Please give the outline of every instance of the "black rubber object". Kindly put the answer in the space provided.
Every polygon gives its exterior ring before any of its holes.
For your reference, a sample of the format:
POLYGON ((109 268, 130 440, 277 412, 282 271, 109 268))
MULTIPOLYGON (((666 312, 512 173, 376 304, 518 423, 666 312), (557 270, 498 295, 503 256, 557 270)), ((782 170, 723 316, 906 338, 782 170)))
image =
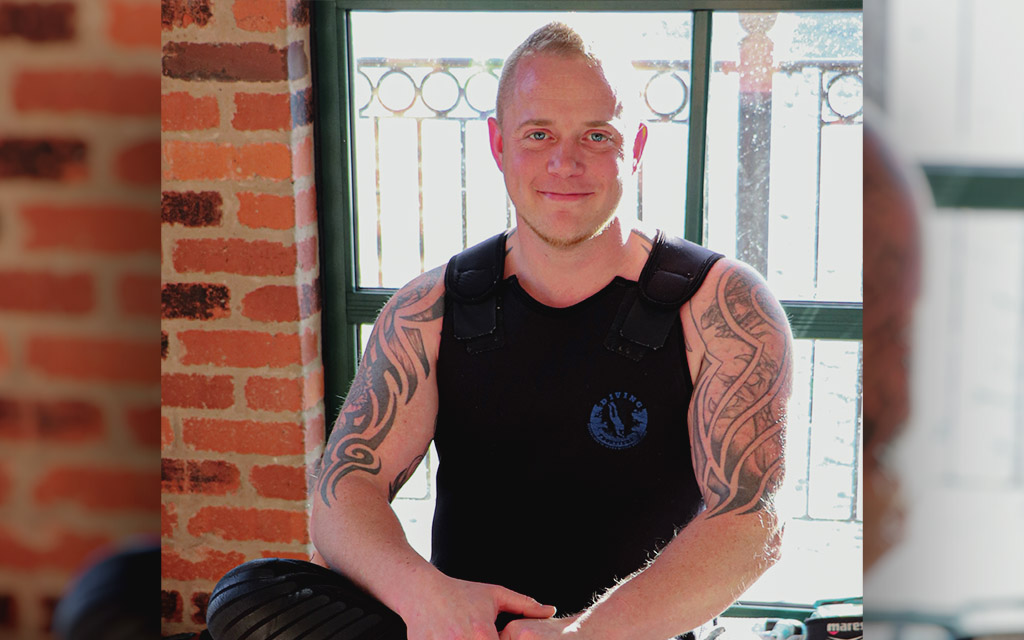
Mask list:
POLYGON ((406 626, 400 617, 342 575, 318 565, 298 560, 269 558, 247 562, 229 571, 217 584, 210 598, 207 610, 207 624, 210 635, 216 640, 406 640, 406 626))

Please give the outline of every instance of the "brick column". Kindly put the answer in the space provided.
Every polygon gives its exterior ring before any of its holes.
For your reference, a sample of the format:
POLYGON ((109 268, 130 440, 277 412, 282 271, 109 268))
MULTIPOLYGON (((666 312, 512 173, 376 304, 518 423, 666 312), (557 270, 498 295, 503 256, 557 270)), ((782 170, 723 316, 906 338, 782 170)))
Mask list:
POLYGON ((154 0, 0 1, 0 637, 47 638, 53 606, 71 579, 95 554, 110 550, 138 534, 155 534, 158 526, 159 360, 158 336, 159 232, 157 188, 159 177, 159 3, 154 0))
POLYGON ((163 465, 163 633, 191 632, 204 624, 205 606, 214 583, 230 568, 245 560, 268 556, 308 558, 306 462, 319 456, 324 434, 318 247, 313 178, 308 6, 303 2, 280 0, 163 0, 162 169, 163 465))

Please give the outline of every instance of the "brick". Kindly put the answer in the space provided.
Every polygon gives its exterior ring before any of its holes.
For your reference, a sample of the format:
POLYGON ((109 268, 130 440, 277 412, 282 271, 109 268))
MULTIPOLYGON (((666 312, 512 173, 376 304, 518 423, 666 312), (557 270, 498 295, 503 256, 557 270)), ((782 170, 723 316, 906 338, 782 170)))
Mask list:
POLYGON ((210 409, 225 409, 234 405, 234 384, 231 376, 209 376, 198 374, 188 374, 171 373, 162 375, 161 390, 161 398, 163 406, 210 409))
POLYGON ((291 551, 285 551, 265 550, 260 552, 260 557, 265 558, 285 558, 306 561, 310 560, 309 554, 302 553, 291 551))
POLYGON ((192 605, 192 610, 190 618, 193 623, 205 625, 206 621, 206 614, 211 594, 207 592, 194 592, 191 596, 190 600, 192 605))
POLYGON ((166 359, 169 349, 169 334, 165 331, 161 331, 161 360, 166 359))
POLYGON ((182 622, 183 604, 181 594, 177 591, 161 590, 161 619, 165 622, 182 622))
POLYGON ((290 104, 291 116, 291 124, 293 128, 298 128, 306 125, 311 124, 313 111, 312 100, 312 87, 307 88, 291 94, 290 104))
POLYGON ((87 144, 82 140, 53 138, 48 139, 6 138, 0 140, 0 179, 9 178, 25 178, 70 181, 78 181, 87 177, 87 144))
POLYGON ((120 151, 114 161, 114 174, 126 184, 147 186, 148 185, 159 185, 161 180, 161 147, 159 139, 128 145, 120 151))
POLYGON ((14 630, 18 628, 18 611, 16 597, 10 594, 2 594, 0 597, 0 629, 14 630))
POLYGON ((281 276, 294 274, 296 262, 296 247, 268 241, 249 241, 238 238, 229 239, 184 239, 176 242, 172 254, 172 262, 175 269, 182 273, 216 273, 221 272, 257 276, 281 276))
POLYGON ((97 550, 108 545, 111 541, 108 537, 94 534, 85 534, 72 530, 55 530, 51 527, 35 532, 28 540, 21 538, 0 522, 0 565, 7 570, 18 570, 37 571, 45 569, 60 569, 68 571, 79 571, 85 560, 97 550))
POLYGON ((217 226, 221 224, 223 199, 219 192, 211 191, 195 192, 191 191, 181 192, 165 192, 161 193, 161 218, 163 223, 172 224, 180 224, 186 227, 200 227, 217 226))
POLYGON ((178 522, 177 509, 175 504, 161 504, 161 535, 164 537, 172 537, 177 526, 178 522))
POLYGON ((245 561, 245 555, 239 552, 225 552, 206 548, 194 549, 189 555, 195 559, 190 559, 164 545, 161 552, 161 574, 166 579, 191 581, 202 580, 216 581, 231 569, 245 561))
POLYGON ((191 330, 177 333, 185 352, 181 359, 183 365, 210 365, 226 367, 256 368, 261 367, 284 367, 300 363, 301 349, 299 336, 292 334, 272 334, 252 331, 230 330, 213 331, 191 330))
POLYGON ((183 28, 194 24, 198 27, 206 27, 212 18, 211 0, 161 0, 161 25, 163 30, 170 30, 176 27, 183 28))
POLYGON ((27 361, 32 368, 55 377, 85 380, 101 380, 148 385, 153 385, 158 378, 160 365, 156 357, 156 345, 149 341, 111 338, 68 337, 62 336, 42 335, 30 337, 28 342, 27 361))
POLYGON ((21 70, 15 77, 13 84, 13 103, 18 110, 24 112, 44 111, 61 113, 80 112, 116 116, 150 116, 160 113, 160 76, 154 73, 121 73, 100 69, 21 70))
POLYGON ((105 434, 103 413, 99 406, 90 402, 78 400, 33 400, 22 398, 16 399, 0 397, 0 439, 37 440, 46 442, 79 443, 101 440, 105 434))
POLYGON ((300 308, 298 298, 299 294, 293 286, 269 285, 254 290, 246 295, 242 301, 242 314, 251 319, 262 322, 281 322, 296 321, 300 319, 300 308))
POLYGON ((292 157, 293 177, 297 179, 312 175, 313 169, 313 145, 311 136, 305 136, 293 147, 292 157))
POLYGON ((253 409, 280 412, 290 411, 294 412, 301 411, 303 407, 303 385, 301 379, 289 378, 273 378, 254 376, 248 379, 245 386, 245 396, 249 407, 253 409))
POLYGON ((240 471, 235 465, 227 461, 213 460, 182 460, 165 458, 161 460, 161 492, 165 494, 170 493, 178 493, 216 495, 225 495, 235 492, 240 486, 240 471))
POLYGON ((317 405, 324 398, 324 372, 322 368, 318 368, 307 375, 303 389, 303 408, 308 409, 317 405))
POLYGON ((286 27, 287 11, 285 0, 235 0, 232 9, 237 27, 245 31, 258 32, 272 32, 286 27))
POLYGON ((160 438, 161 448, 169 448, 174 442, 175 438, 172 426, 168 417, 161 415, 160 438))
POLYGON ((73 502, 93 510, 123 510, 134 509, 154 511, 159 503, 159 494, 154 473, 146 471, 101 469, 92 467, 73 467, 69 466, 51 470, 42 477, 34 492, 34 497, 37 502, 44 505, 54 503, 73 502))
POLYGON ((279 143, 247 144, 237 148, 235 158, 235 176, 239 179, 265 178, 273 180, 286 180, 292 177, 291 158, 288 145, 279 143))
POLYGON ((182 440, 196 450, 279 456, 303 454, 303 441, 302 426, 292 422, 265 422, 194 418, 184 420, 182 440))
POLYGON ((296 221, 296 200, 290 196, 284 196, 247 192, 239 192, 237 195, 240 205, 238 213, 238 220, 244 225, 251 228, 265 228, 282 230, 294 228, 296 221))
POLYGON ((136 274, 130 273, 120 277, 118 281, 118 298, 120 311, 126 316, 135 316, 143 318, 152 319, 159 317, 160 305, 157 292, 160 288, 161 280, 159 275, 136 274))
POLYGON ((308 74, 309 68, 308 59, 305 52, 303 41, 296 41, 290 43, 287 49, 287 66, 289 79, 296 80, 303 78, 308 74))
POLYGON ((95 305, 95 287, 93 275, 86 273, 60 274, 47 271, 36 271, 0 269, 0 311, 9 312, 17 312, 81 314, 91 311, 95 305))
POLYGON ((147 407, 130 407, 124 410, 124 419, 135 443, 148 448, 158 448, 161 444, 162 424, 161 409, 159 405, 147 407))
POLYGON ((158 21, 160 10, 156 2, 140 2, 117 0, 112 0, 107 4, 109 17, 108 32, 111 42, 128 47, 139 47, 155 49, 159 49, 161 40, 160 27, 158 21))
POLYGON ((297 258, 299 268, 303 271, 308 271, 316 267, 319 248, 317 243, 318 239, 314 236, 306 239, 297 243, 297 258))
POLYGON ((216 98, 212 96, 195 97, 186 92, 171 92, 161 96, 161 131, 185 131, 211 129, 219 126, 219 108, 216 98))
POLYGON ((11 484, 10 472, 8 472, 4 462, 0 460, 0 507, 5 503, 10 492, 11 484))
POLYGON ((314 314, 319 312, 322 308, 321 288, 319 277, 311 285, 303 284, 300 288, 300 314, 303 319, 307 318, 314 314))
POLYGON ((326 440, 326 421, 322 413, 319 413, 306 420, 306 427, 304 435, 304 445, 306 453, 315 452, 323 446, 326 440))
POLYGON ((207 283, 168 283, 163 286, 161 296, 161 317, 165 319, 177 319, 182 318, 200 320, 206 320, 230 317, 230 292, 227 286, 207 283))
POLYGON ((309 224, 313 224, 317 222, 316 201, 316 194, 314 185, 298 193, 295 197, 295 216, 297 226, 301 227, 309 224))
POLYGON ((0 38, 19 37, 32 42, 48 42, 72 40, 75 36, 75 4, 68 2, 62 2, 45 4, 36 2, 29 3, 1 2, 0 7, 0 38))
POLYGON ((291 24, 297 26, 308 26, 310 21, 309 0, 288 0, 288 5, 289 19, 291 24))
POLYGON ((288 511, 277 509, 251 509, 228 507, 209 506, 201 508, 188 522, 188 532, 195 536, 214 534, 226 540, 260 540, 268 542, 295 542, 304 543, 308 541, 306 516, 304 511, 288 511))
POLYGON ((239 81, 260 82, 273 82, 289 79, 289 69, 292 65, 290 49, 282 49, 269 44, 252 42, 248 43, 205 43, 169 42, 163 46, 163 74, 172 78, 203 81, 211 80, 233 82, 239 81))
POLYGON ((235 146, 226 143, 170 141, 163 146, 164 166, 163 177, 168 180, 244 180, 262 178, 273 180, 285 180, 291 177, 291 160, 288 146, 282 143, 264 143, 235 146))
POLYGON ((303 365, 307 365, 314 361, 319 354, 320 336, 314 329, 307 329, 302 333, 300 345, 302 362, 303 365))
POLYGON ((23 246, 31 250, 48 250, 52 249, 122 254, 133 253, 158 253, 160 246, 160 227, 155 210, 111 203, 105 204, 65 205, 49 204, 26 205, 21 211, 21 218, 25 227, 26 235, 23 246))
POLYGON ((306 489, 306 475, 305 468, 282 465, 255 466, 250 473, 250 482, 256 489, 258 494, 264 497, 291 500, 305 500, 307 496, 306 489))
POLYGON ((261 93, 236 93, 234 97, 235 109, 232 125, 236 130, 288 130, 291 119, 289 94, 261 93))

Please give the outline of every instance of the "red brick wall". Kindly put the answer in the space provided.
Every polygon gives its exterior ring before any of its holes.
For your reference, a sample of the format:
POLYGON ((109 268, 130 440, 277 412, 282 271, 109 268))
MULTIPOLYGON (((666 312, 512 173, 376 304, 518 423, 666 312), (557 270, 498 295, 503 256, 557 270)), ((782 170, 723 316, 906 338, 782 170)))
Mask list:
POLYGON ((165 634, 195 630, 203 623, 205 606, 214 583, 230 568, 245 560, 268 556, 307 557, 306 461, 318 454, 323 438, 323 379, 320 355, 320 311, 315 204, 312 165, 311 87, 308 6, 291 0, 164 0, 162 10, 162 310, 164 343, 162 372, 163 626, 165 634))
POLYGON ((159 83, 159 3, 155 0, 1 1, 0 6, 0 637, 46 638, 52 607, 70 579, 93 552, 124 543, 129 536, 158 530, 159 360, 159 83))

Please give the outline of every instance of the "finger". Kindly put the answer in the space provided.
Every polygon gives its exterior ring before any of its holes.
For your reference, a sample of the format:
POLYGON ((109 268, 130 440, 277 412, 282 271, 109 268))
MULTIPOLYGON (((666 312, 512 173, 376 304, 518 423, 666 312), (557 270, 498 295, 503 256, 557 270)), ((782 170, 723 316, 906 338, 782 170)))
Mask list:
POLYGON ((500 610, 512 613, 518 613, 531 618, 549 618, 555 615, 556 609, 553 605, 542 605, 531 597, 497 586, 495 601, 500 610))

